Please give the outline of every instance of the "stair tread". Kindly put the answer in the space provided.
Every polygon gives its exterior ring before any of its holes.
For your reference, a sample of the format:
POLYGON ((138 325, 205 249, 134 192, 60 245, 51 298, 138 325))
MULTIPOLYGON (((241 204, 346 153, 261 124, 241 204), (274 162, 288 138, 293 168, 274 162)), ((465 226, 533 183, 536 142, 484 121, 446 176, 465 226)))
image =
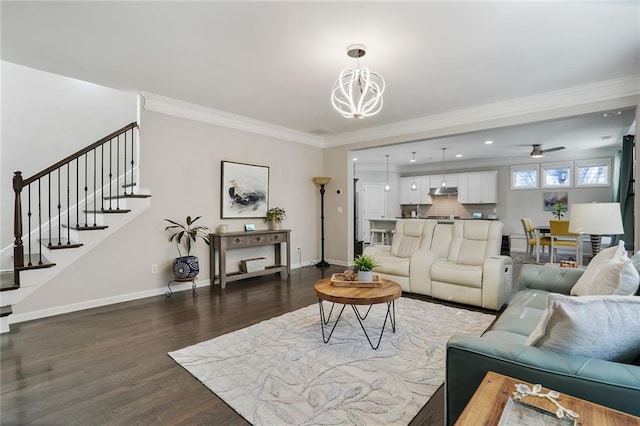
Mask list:
POLYGON ((131 209, 101 209, 99 210, 85 210, 82 212, 90 214, 96 213, 99 214, 114 214, 127 213, 131 212, 131 209))
POLYGON ((104 197, 105 200, 117 199, 136 198, 149 198, 152 196, 149 194, 119 194, 121 195, 109 196, 104 197))
POLYGON ((51 239, 41 239, 41 243, 49 249, 52 250, 68 249, 73 248, 77 248, 83 246, 83 243, 71 241, 65 238, 57 239, 56 237, 51 239))
POLYGON ((63 224, 62 227, 67 228, 69 228, 78 231, 99 230, 107 229, 109 227, 106 225, 95 225, 97 226, 89 225, 88 226, 82 225, 79 226, 75 225, 69 225, 63 224))
POLYGON ((1 306, 0 309, 0 317, 4 317, 9 315, 12 314, 12 307, 10 306, 1 306))
POLYGON ((25 262, 25 266, 19 267, 14 268, 19 271, 23 271, 36 269, 40 269, 49 268, 54 266, 57 264, 46 261, 44 260, 47 260, 43 258, 43 262, 42 264, 38 264, 37 256, 36 257, 35 255, 36 259, 33 259, 32 264, 30 267, 27 262, 25 262))

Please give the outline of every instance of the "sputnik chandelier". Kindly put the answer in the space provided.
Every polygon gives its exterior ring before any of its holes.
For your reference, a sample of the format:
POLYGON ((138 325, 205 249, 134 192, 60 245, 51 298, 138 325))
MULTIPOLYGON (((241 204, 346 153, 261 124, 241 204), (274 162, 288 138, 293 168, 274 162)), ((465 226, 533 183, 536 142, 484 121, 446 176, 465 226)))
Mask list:
POLYGON ((357 60, 357 69, 351 69, 347 68, 342 71, 333 86, 331 99, 333 107, 345 118, 357 118, 361 119, 365 117, 377 114, 381 109, 383 105, 383 100, 382 95, 385 88, 385 84, 384 80, 380 74, 372 72, 366 67, 360 67, 359 58, 363 57, 366 53, 366 49, 364 45, 358 44, 352 44, 347 49, 347 55, 357 60))

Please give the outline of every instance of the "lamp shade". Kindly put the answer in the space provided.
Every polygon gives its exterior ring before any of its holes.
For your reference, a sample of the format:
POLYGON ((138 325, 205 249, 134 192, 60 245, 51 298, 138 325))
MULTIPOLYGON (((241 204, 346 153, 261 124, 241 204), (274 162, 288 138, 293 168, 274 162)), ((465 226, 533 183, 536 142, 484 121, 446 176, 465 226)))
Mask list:
POLYGON ((624 233, 619 203, 578 203, 570 205, 569 232, 582 234, 601 235, 616 235, 624 233))
POLYGON ((325 185, 333 178, 329 177, 314 177, 312 179, 315 184, 321 186, 321 185, 325 185))

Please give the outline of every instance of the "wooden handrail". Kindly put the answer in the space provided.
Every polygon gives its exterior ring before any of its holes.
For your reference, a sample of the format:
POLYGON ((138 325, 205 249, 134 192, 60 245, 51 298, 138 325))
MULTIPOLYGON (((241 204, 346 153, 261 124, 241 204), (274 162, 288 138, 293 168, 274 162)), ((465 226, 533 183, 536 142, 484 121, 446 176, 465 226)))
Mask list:
POLYGON ((47 175, 53 171, 98 147, 108 141, 127 131, 137 127, 137 123, 133 122, 124 127, 101 139, 61 160, 49 167, 22 181, 23 187, 47 175))
MULTIPOLYGON (((96 192, 96 163, 95 150, 104 144, 118 138, 117 147, 119 156, 120 145, 119 140, 120 135, 125 134, 125 151, 127 142, 126 138, 127 132, 137 128, 137 123, 133 122, 91 144, 28 178, 23 179, 21 171, 15 171, 13 179, 13 189, 15 194, 14 211, 14 284, 19 286, 20 282, 19 272, 21 268, 25 266, 25 248, 22 241, 23 229, 22 192, 23 188, 29 188, 32 183, 37 182, 38 200, 38 229, 42 230, 42 222, 40 214, 40 179, 48 175, 48 205, 49 245, 51 245, 51 220, 52 216, 51 201, 51 174, 58 170, 58 200, 57 207, 59 217, 62 207, 60 200, 60 169, 67 164, 67 213, 69 209, 69 182, 68 178, 69 164, 85 155, 85 164, 84 168, 85 176, 84 190, 85 202, 85 226, 88 226, 86 219, 88 207, 86 202, 87 196, 87 154, 94 150, 93 191, 96 192)), ((31 231, 31 204, 29 200, 28 207, 28 235, 31 231)), ((134 163, 133 156, 133 135, 131 145, 132 152, 131 163, 131 176, 133 184, 133 167, 134 163)), ((31 243, 29 238, 28 255, 28 266, 32 266, 31 257, 31 243)), ((79 214, 80 206, 78 205, 76 209, 77 226, 80 226, 79 214)), ((78 182, 76 182, 76 200, 79 204, 80 198, 78 192, 78 182)), ((42 265, 42 252, 40 246, 38 265, 42 265)), ((95 227, 96 204, 94 199, 94 225, 95 227)), ((58 234, 58 245, 61 245, 61 236, 58 234)), ((42 243, 42 235, 38 234, 38 240, 42 243)), ((128 160, 124 151, 124 163, 128 160)), ((126 165, 124 165, 125 179, 126 185, 126 165)), ((111 178, 111 170, 109 170, 109 178, 111 178)), ((66 238, 70 241, 69 233, 66 238)), ((59 222, 57 229, 61 229, 59 222)), ((31 191, 28 192, 30 198, 31 191)), ((119 179, 119 170, 117 174, 119 179)))

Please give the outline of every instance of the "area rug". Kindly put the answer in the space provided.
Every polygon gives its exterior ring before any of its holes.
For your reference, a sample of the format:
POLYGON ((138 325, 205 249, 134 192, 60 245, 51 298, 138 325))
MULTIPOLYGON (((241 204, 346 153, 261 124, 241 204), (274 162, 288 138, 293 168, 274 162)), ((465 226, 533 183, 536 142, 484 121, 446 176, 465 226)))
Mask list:
MULTIPOLYGON (((319 307, 315 304, 222 336, 170 353, 171 357, 253 425, 331 425, 344 424, 367 425, 407 425, 445 380, 445 344, 453 333, 480 335, 489 325, 495 316, 402 297, 396 301, 396 333, 392 332, 388 322, 378 351, 371 348, 352 310, 346 308, 328 344, 323 343, 320 326, 319 307)), ((386 313, 386 304, 374 305, 364 324, 370 334, 378 336, 386 313)), ((331 305, 325 302, 327 312, 331 305)))

